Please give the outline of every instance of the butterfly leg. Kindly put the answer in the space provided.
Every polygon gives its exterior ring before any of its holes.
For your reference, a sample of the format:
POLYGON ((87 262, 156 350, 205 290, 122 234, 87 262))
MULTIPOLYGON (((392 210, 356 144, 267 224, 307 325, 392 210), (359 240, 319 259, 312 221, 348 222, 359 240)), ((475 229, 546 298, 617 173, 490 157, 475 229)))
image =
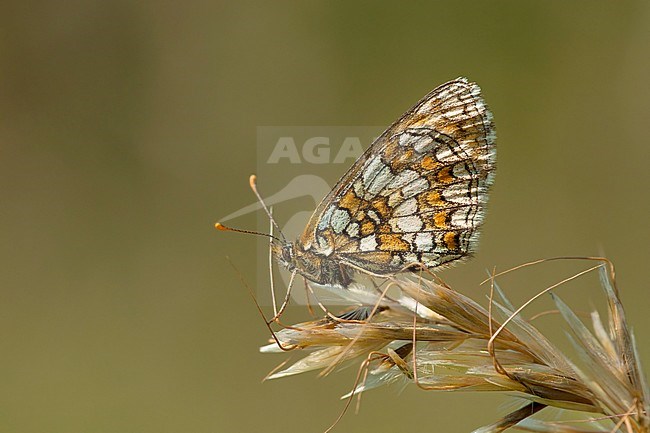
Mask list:
POLYGON ((282 304, 272 318, 267 321, 268 324, 278 321, 281 316, 286 308, 289 302, 291 291, 293 284, 297 271, 294 270, 291 275, 286 294, 282 304))
POLYGON ((315 313, 312 306, 310 298, 310 292, 307 281, 306 279, 303 279, 305 292, 306 299, 306 303, 309 313, 312 317, 315 317, 315 313))
MULTIPOLYGON (((343 351, 336 357, 332 363, 332 365, 321 372, 322 376, 329 374, 333 370, 333 366, 337 365, 344 357, 347 353, 361 337, 364 333, 360 332, 350 342, 344 351, 343 351)), ((377 301, 368 314, 369 318, 373 316, 381 308, 386 309, 380 306, 381 302, 390 286, 387 286, 381 294, 377 301)), ((339 318, 328 313, 329 318, 339 322, 344 321, 339 318)), ((368 323, 368 319, 365 320, 360 323, 368 323)))
POLYGON ((309 284, 307 280, 305 278, 305 287, 307 288, 308 292, 308 300, 309 298, 309 294, 314 297, 315 300, 317 305, 322 309, 328 319, 336 321, 338 320, 337 316, 331 313, 327 307, 322 304, 315 293, 313 289, 309 284))

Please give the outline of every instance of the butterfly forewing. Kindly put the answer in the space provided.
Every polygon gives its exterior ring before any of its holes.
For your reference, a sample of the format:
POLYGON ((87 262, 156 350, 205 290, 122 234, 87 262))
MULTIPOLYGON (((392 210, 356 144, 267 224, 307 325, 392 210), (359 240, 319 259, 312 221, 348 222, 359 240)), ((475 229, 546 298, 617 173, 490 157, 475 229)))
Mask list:
POLYGON ((469 256, 475 246, 483 218, 488 189, 492 181, 496 154, 494 130, 490 113, 480 96, 480 87, 460 77, 433 90, 383 133, 347 172, 317 208, 297 244, 299 253, 314 254, 325 260, 377 275, 389 275, 414 265, 434 267, 469 256))

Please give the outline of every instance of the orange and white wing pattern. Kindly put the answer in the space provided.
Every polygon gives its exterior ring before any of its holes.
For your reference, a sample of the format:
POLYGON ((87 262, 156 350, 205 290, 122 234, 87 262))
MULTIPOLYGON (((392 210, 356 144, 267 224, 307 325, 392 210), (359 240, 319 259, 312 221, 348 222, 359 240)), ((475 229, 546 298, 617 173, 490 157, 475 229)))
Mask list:
POLYGON ((391 275, 409 266, 424 265, 431 268, 468 257, 476 247, 479 227, 483 221, 489 188, 493 180, 496 156, 495 137, 491 114, 480 95, 480 88, 463 77, 439 86, 427 95, 382 134, 341 179, 316 210, 297 245, 304 252, 376 275, 391 275))

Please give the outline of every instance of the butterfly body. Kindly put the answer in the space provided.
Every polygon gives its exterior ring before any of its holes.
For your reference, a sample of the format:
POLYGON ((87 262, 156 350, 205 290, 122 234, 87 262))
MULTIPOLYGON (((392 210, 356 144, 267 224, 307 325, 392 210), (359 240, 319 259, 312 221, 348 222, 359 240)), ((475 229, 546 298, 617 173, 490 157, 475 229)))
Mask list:
POLYGON ((285 243, 273 250, 277 260, 286 268, 291 272, 295 271, 311 282, 323 285, 342 287, 345 288, 352 282, 352 269, 337 260, 335 256, 327 255, 314 250, 305 250, 299 241, 292 243, 285 243))
POLYGON ((477 230, 483 221, 488 189, 492 182, 496 155, 494 129, 491 115, 480 95, 480 88, 462 77, 439 86, 427 95, 384 132, 355 163, 317 207, 301 236, 294 242, 284 242, 273 246, 274 255, 282 265, 315 283, 334 286, 348 287, 356 271, 378 276, 389 276, 409 268, 424 266, 434 268, 469 257, 475 248, 478 237, 477 230))

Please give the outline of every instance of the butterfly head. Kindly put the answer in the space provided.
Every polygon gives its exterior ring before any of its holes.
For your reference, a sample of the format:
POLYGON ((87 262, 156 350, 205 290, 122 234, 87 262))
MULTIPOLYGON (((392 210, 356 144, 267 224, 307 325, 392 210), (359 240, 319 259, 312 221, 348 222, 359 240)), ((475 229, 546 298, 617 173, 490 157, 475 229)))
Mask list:
POLYGON ((303 249, 298 241, 292 242, 273 243, 272 250, 274 255, 279 264, 286 268, 289 272, 296 272, 312 282, 322 284, 326 284, 324 273, 322 268, 325 262, 322 257, 311 251, 303 249))
POLYGON ((273 254, 276 259, 280 264, 291 272, 296 268, 295 253, 294 244, 290 242, 274 242, 272 246, 272 250, 273 254))

